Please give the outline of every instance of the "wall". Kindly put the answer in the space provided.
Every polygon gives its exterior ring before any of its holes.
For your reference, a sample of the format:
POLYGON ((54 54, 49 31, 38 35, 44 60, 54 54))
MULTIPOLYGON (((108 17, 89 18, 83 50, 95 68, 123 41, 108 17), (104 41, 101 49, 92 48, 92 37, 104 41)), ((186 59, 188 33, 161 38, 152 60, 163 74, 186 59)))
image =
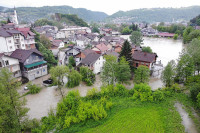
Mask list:
POLYGON ((100 72, 101 72, 103 65, 105 61, 106 60, 102 57, 104 56, 100 56, 97 60, 93 65, 94 71, 93 69, 94 74, 96 74, 100 72))
POLYGON ((26 62, 25 60, 24 65, 26 65, 31 64, 36 62, 43 61, 43 57, 37 54, 34 53, 30 55, 28 59, 26 59, 26 62))
POLYGON ((9 37, 5 38, 4 37, 0 37, 0 42, 1 48, 0 49, 0 53, 9 52, 15 51, 14 41, 13 37, 9 37), (9 42, 10 41, 12 42, 9 42))

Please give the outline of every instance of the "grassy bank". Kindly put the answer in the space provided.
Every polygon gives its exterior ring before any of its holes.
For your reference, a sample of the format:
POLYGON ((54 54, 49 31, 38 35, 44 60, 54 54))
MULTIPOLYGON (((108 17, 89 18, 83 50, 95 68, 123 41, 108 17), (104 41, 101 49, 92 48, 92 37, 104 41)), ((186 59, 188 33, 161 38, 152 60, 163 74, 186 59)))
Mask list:
POLYGON ((114 98, 110 99, 114 104, 114 105, 110 112, 108 112, 108 116, 107 118, 100 121, 89 120, 85 122, 73 125, 71 127, 64 130, 62 132, 77 132, 94 133, 92 132, 99 133, 104 133, 102 132, 110 133, 114 133, 112 132, 119 133, 135 132, 152 133, 179 133, 184 132, 184 128, 182 124, 181 123, 181 118, 179 114, 176 110, 174 106, 174 102, 177 100, 176 96, 168 98, 167 97, 164 101, 157 103, 147 102, 133 101, 132 98, 114 98))

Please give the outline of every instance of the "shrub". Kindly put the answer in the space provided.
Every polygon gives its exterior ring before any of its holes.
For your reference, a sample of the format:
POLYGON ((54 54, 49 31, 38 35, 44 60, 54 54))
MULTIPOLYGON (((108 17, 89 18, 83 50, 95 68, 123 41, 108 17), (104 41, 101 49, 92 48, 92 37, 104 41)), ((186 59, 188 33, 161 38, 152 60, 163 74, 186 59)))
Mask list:
POLYGON ((80 73, 82 76, 82 81, 84 82, 89 86, 90 86, 94 83, 95 79, 95 75, 92 70, 91 70, 87 67, 82 66, 81 68, 80 66, 80 73))
POLYGON ((153 97, 154 101, 162 101, 164 98, 164 93, 160 90, 155 90, 157 91, 153 92, 153 97))
POLYGON ((82 77, 81 76, 77 71, 72 69, 70 73, 68 75, 68 81, 66 85, 67 87, 72 88, 79 85, 82 77))
POLYGON ((34 84, 29 83, 27 86, 29 90, 29 92, 27 93, 31 94, 35 94, 40 92, 42 88, 34 84))
POLYGON ((92 99, 98 98, 99 96, 98 90, 95 88, 88 90, 87 93, 87 98, 92 99))
POLYGON ((196 83, 192 84, 191 83, 189 87, 190 89, 191 98, 194 100, 192 101, 195 101, 197 100, 197 95, 199 94, 200 90, 200 85, 196 83))
POLYGON ((151 88, 150 86, 146 84, 141 83, 139 84, 135 84, 134 89, 133 99, 137 99, 138 98, 142 101, 153 101, 153 97, 152 93, 151 88))
POLYGON ((120 84, 116 84, 116 86, 112 85, 107 85, 109 86, 103 87, 101 89, 101 95, 104 96, 111 96, 109 97, 118 96, 123 97, 124 96, 128 96, 128 91, 125 87, 124 85, 120 84))
POLYGON ((199 94, 197 96, 197 102, 199 109, 200 107, 200 91, 199 94))

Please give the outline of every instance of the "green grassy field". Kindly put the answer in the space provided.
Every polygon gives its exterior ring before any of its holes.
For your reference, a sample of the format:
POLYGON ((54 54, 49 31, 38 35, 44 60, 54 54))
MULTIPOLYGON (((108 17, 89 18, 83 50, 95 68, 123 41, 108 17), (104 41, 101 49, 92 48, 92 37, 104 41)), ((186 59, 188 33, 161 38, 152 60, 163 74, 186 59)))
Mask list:
POLYGON ((143 102, 138 101, 134 101, 130 98, 115 98, 111 99, 114 104, 114 106, 108 114, 107 118, 99 121, 89 120, 83 123, 75 124, 68 128, 62 131, 64 133, 68 132, 95 133, 184 133, 184 128, 182 124, 181 123, 181 118, 179 114, 174 107, 174 99, 170 98, 166 100, 159 103, 143 102))

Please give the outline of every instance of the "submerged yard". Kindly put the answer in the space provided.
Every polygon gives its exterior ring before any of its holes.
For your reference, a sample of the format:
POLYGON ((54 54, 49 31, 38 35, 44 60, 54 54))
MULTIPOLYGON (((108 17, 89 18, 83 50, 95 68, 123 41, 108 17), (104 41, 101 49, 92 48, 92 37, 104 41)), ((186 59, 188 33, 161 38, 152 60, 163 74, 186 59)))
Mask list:
POLYGON ((149 102, 141 102, 138 100, 135 101, 131 98, 115 98, 109 99, 115 104, 108 114, 107 118, 99 121, 89 120, 88 121, 73 125, 71 127, 64 130, 62 132, 70 132, 99 133, 127 133, 131 132, 138 133, 185 133, 185 127, 183 126, 181 117, 179 113, 176 109, 174 105, 176 102, 178 100, 184 104, 188 104, 187 105, 186 109, 190 116, 195 122, 195 127, 194 131, 198 132, 198 129, 200 125, 198 120, 190 113, 191 105, 190 101, 188 101, 187 96, 183 94, 178 94, 173 97, 167 97, 164 101, 155 103, 149 102))

